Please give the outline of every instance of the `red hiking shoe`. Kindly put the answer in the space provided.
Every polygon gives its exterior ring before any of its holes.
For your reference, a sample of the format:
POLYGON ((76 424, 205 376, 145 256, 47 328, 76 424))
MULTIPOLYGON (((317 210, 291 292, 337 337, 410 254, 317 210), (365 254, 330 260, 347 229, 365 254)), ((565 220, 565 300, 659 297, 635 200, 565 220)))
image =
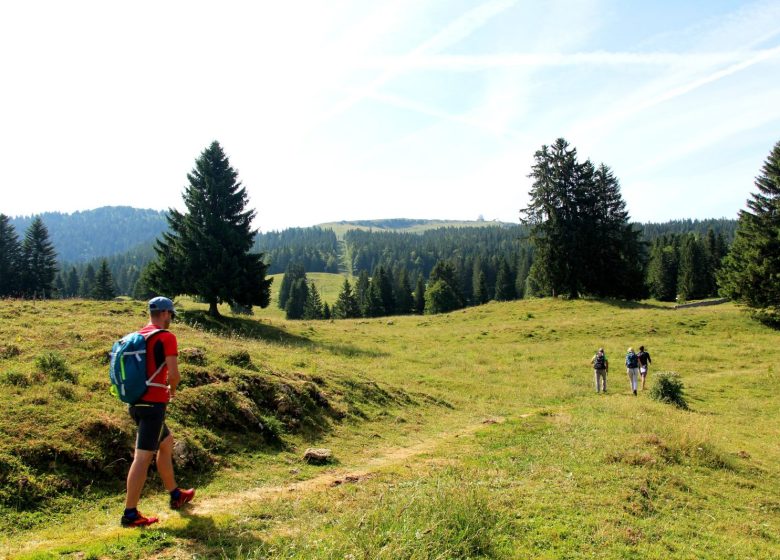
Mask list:
POLYGON ((122 516, 121 521, 121 525, 124 527, 142 527, 150 525, 158 522, 158 517, 147 517, 143 516, 139 511, 135 517, 122 516))
POLYGON ((186 504, 190 502, 194 498, 196 489, 192 488, 187 490, 179 489, 179 497, 175 499, 172 496, 170 502, 170 507, 173 509, 179 509, 186 504))

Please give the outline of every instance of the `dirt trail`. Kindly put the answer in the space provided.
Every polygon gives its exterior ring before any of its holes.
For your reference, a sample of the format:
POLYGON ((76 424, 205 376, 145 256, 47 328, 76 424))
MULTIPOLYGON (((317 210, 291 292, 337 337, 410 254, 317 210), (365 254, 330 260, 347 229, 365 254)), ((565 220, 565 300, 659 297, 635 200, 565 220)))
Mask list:
POLYGON ((369 478, 378 470, 385 467, 399 464, 411 458, 432 451, 445 440, 472 434, 487 425, 504 422, 504 418, 488 418, 476 424, 470 425, 457 431, 443 433, 410 446, 386 449, 380 456, 370 459, 361 466, 350 469, 338 469, 330 470, 310 479, 279 486, 266 486, 249 489, 245 491, 207 498, 201 503, 194 503, 189 511, 194 515, 203 515, 218 511, 232 511, 260 500, 277 499, 290 494, 325 490, 346 483, 355 483, 369 478))
MULTIPOLYGON (((344 484, 354 483, 368 479, 381 468, 400 464, 407 460, 431 451, 447 440, 470 435, 491 424, 502 423, 506 420, 500 417, 491 417, 457 430, 438 434, 413 445, 405 447, 395 447, 379 450, 380 455, 352 468, 343 468, 333 469, 307 480, 276 486, 262 486, 238 492, 214 496, 198 497, 195 502, 187 507, 187 512, 192 515, 206 515, 217 512, 235 512, 261 500, 280 499, 286 496, 309 492, 323 491, 344 484)), ((29 540, 19 549, 13 550, 13 554, 65 546, 67 542, 55 538, 51 539, 29 540)), ((127 529, 120 529, 113 523, 97 526, 92 531, 93 536, 105 538, 112 534, 120 534, 127 529)), ((172 512, 160 512, 159 519, 164 526, 165 520, 179 514, 172 512)), ((11 552, 0 549, 0 558, 5 553, 11 552)), ((522 414, 521 419, 532 415, 522 414)))

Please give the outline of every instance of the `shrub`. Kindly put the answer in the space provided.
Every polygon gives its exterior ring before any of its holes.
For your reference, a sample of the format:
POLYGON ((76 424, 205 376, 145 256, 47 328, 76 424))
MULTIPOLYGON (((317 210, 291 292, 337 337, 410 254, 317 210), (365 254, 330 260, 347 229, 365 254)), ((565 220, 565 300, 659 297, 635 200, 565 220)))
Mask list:
POLYGON ((37 358, 36 363, 37 368, 45 375, 57 381, 64 381, 76 384, 78 379, 77 373, 72 371, 63 357, 55 352, 47 352, 37 358))
POLYGON ((204 350, 199 348, 184 348, 178 353, 183 363, 200 366, 205 366, 207 363, 206 355, 204 350))
POLYGON ((227 356, 226 361, 228 364, 236 366, 247 369, 256 369, 252 362, 251 357, 248 352, 244 350, 241 350, 236 352, 232 353, 227 356))
POLYGON ((22 353, 18 346, 12 344, 7 346, 0 346, 0 359, 10 358, 18 356, 22 353))
POLYGON ((20 372, 14 371, 8 371, 0 376, 0 383, 19 387, 26 387, 30 386, 31 382, 29 377, 25 374, 20 372))
POLYGON ((655 375, 655 383, 652 387, 650 393, 651 398, 663 402, 671 404, 683 409, 687 409, 688 405, 684 397, 684 386, 680 377, 676 372, 661 372, 655 375))

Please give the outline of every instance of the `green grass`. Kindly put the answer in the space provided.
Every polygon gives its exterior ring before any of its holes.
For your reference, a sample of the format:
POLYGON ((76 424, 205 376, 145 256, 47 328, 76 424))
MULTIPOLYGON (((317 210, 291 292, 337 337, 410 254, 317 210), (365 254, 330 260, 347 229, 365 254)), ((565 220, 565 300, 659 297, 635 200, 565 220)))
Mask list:
MULTIPOLYGON (((64 488, 44 510, 29 507, 67 468, 46 463, 27 480, 28 504, 8 502, 0 514, 0 549, 21 557, 65 557, 81 551, 86 557, 345 558, 768 558, 780 556, 780 441, 780 398, 777 394, 778 332, 756 323, 732 305, 675 310, 657 303, 539 300, 490 304, 445 315, 368 320, 286 322, 278 309, 257 310, 255 317, 210 322, 199 304, 181 300, 182 323, 173 324, 182 348, 202 348, 207 363, 187 366, 194 379, 223 375, 220 409, 277 417, 280 445, 254 440, 254 432, 218 431, 193 408, 172 413, 175 437, 199 443, 216 463, 210 470, 182 469, 179 476, 198 485, 202 512, 166 514, 159 528, 129 534, 116 528, 126 463, 76 493, 64 488), (621 363, 624 350, 642 343, 653 355, 649 384, 657 371, 676 371, 684 382, 688 411, 631 392, 621 363), (298 427, 261 397, 271 380, 290 386, 302 411, 298 427), (329 471, 335 476, 361 472, 357 481, 265 495, 253 490, 313 479, 329 471), (596 396, 588 360, 601 345, 610 357, 609 394, 596 396), (337 462, 316 468, 300 461, 304 448, 313 445, 332 448, 337 462), (318 392, 332 404, 332 411, 306 404, 318 392), (232 409, 237 390, 255 399, 232 409), (504 417, 504 423, 481 424, 487 417, 504 417)), ((143 304, 135 302, 1 302, 0 346, 19 348, 0 358, 0 418, 0 459, 47 457, 45 443, 67 458, 91 448, 94 462, 106 461, 113 447, 82 433, 90 421, 118 437, 131 434, 120 406, 102 395, 103 352, 113 339, 143 323, 143 304), (55 351, 78 377, 76 385, 42 376, 35 360, 55 351)), ((140 504, 145 512, 164 512, 164 496, 153 474, 140 504)), ((20 470, 8 481, 3 488, 19 489, 20 470)), ((207 384, 185 389, 195 397, 207 384)))

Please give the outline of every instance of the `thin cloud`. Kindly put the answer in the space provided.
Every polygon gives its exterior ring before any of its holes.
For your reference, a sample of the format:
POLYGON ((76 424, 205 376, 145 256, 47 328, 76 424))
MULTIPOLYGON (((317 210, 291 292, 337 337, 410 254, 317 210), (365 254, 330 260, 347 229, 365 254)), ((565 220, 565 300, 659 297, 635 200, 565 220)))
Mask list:
POLYGON ((356 61, 356 66, 368 68, 383 68, 392 67, 398 70, 409 71, 414 70, 477 71, 490 69, 523 67, 538 68, 591 65, 606 66, 645 65, 654 66, 687 65, 700 67, 739 62, 744 62, 746 58, 764 57, 773 56, 774 48, 749 52, 678 53, 658 52, 639 53, 633 52, 607 52, 603 51, 572 53, 523 53, 480 55, 430 55, 410 57, 375 57, 356 61))
POLYGON ((357 90, 333 107, 322 116, 318 123, 323 123, 344 112, 408 69, 415 59, 424 55, 440 51, 464 39, 482 27, 492 19, 515 5, 518 0, 494 0, 469 11, 461 16, 407 54, 393 59, 389 59, 382 74, 366 86, 357 90))
POLYGON ((630 117, 689 93, 758 64, 780 57, 780 46, 755 52, 746 59, 722 69, 712 71, 704 76, 679 85, 670 86, 661 91, 657 91, 643 98, 634 99, 615 110, 583 123, 573 129, 573 135, 587 134, 593 131, 604 129, 630 117))

